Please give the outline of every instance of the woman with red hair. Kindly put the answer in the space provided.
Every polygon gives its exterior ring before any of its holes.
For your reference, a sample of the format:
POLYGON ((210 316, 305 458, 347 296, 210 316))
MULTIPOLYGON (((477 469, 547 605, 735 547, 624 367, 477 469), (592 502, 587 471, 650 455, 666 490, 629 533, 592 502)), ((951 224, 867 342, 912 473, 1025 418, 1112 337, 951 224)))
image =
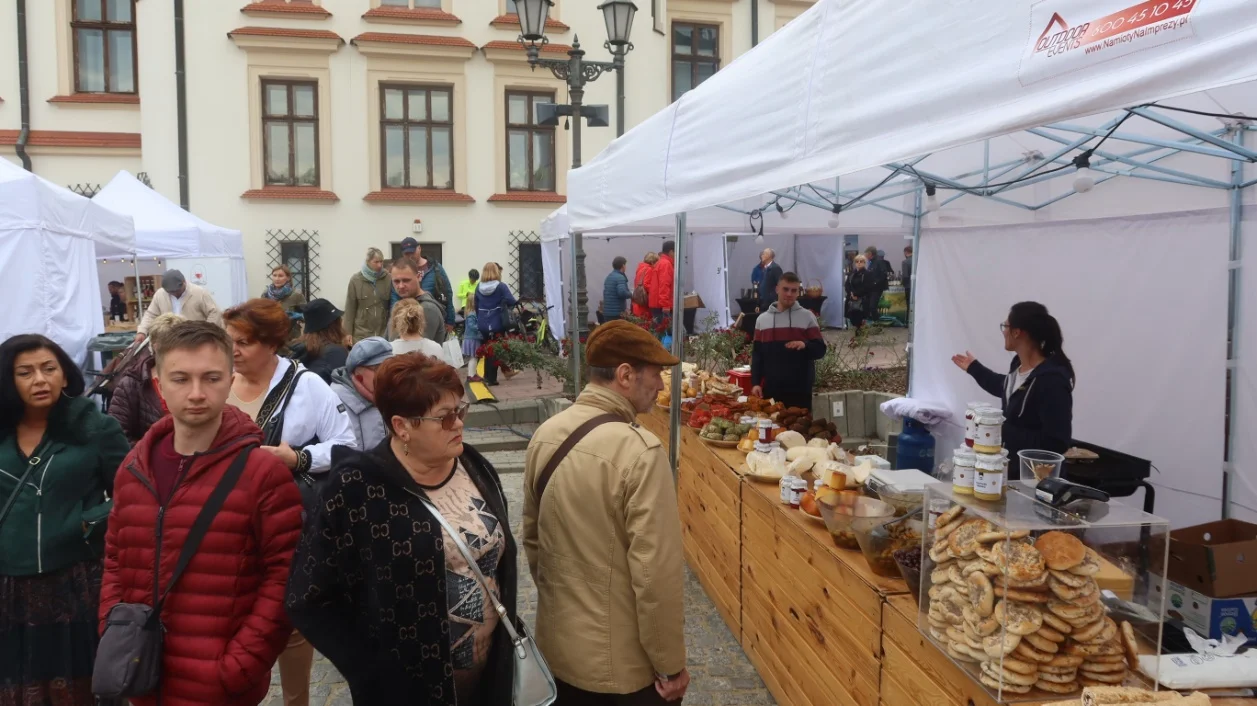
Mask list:
POLYGON ((355 704, 394 704, 402 698, 434 705, 510 706, 512 702, 512 646, 497 609, 504 605, 507 619, 514 621, 518 559, 497 471, 479 452, 462 442, 467 405, 456 369, 418 353, 408 353, 385 360, 376 373, 376 404, 388 429, 389 441, 369 451, 338 449, 335 470, 317 508, 308 516, 289 582, 287 608, 293 623, 346 678, 355 704))
MULTIPOLYGON (((336 444, 355 448, 356 442, 348 417, 339 398, 326 382, 299 363, 279 356, 277 352, 287 343, 290 329, 289 317, 279 302, 267 299, 253 299, 228 310, 223 316, 224 325, 233 342, 233 382, 228 402, 250 416, 262 430, 265 444, 261 450, 274 454, 292 471, 308 512, 318 495, 317 488, 331 468, 332 449, 336 444)), ((309 682, 313 659, 313 647, 297 632, 278 661, 285 705, 306 706, 309 701, 309 682)))

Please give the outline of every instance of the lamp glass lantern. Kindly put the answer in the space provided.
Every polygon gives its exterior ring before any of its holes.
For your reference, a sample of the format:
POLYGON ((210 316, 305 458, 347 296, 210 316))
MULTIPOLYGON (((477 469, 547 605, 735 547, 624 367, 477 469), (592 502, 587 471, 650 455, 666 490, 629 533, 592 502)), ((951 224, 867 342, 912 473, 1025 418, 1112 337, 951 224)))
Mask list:
POLYGON ((531 42, 536 42, 544 39, 544 33, 550 10, 553 5, 552 0, 514 0, 521 27, 521 34, 524 39, 531 42))
POLYGON ((614 47, 619 47, 629 44, 632 25, 638 7, 630 0, 608 0, 597 7, 603 11, 609 44, 614 47))

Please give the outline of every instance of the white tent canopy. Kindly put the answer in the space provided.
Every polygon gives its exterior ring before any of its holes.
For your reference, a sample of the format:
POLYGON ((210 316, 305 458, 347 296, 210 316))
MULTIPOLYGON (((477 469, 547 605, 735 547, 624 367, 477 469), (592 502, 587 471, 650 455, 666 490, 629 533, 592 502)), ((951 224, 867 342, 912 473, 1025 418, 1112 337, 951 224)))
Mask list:
POLYGON ((573 230, 591 231, 739 200, 794 185, 814 183, 1038 126, 1257 79, 1257 66, 1249 59, 1257 50, 1257 4, 1246 0, 1171 0, 1158 15, 1161 5, 1130 0, 988 0, 870 2, 819 0, 812 8, 664 110, 643 122, 569 177, 569 210, 573 230), (1136 32, 1115 32, 1110 14, 1130 10, 1136 32), (1070 27, 1085 32, 1086 42, 1069 38, 1070 27), (1058 38, 1080 44, 1066 51, 1054 40, 1058 38))
POLYGON ((132 218, 114 213, 89 200, 0 158, 0 277, 10 295, 0 319, 0 341, 22 333, 41 333, 58 342, 75 361, 84 362, 89 341, 104 330, 100 293, 96 285, 95 259, 99 257, 124 257, 136 251, 132 218))
POLYGON ((190 280, 213 288, 220 307, 230 306, 248 299, 242 235, 240 231, 216 226, 181 208, 124 170, 119 172, 92 200, 114 212, 131 216, 135 222, 136 256, 144 259, 153 258, 167 261, 167 267, 188 270, 184 273, 190 280))

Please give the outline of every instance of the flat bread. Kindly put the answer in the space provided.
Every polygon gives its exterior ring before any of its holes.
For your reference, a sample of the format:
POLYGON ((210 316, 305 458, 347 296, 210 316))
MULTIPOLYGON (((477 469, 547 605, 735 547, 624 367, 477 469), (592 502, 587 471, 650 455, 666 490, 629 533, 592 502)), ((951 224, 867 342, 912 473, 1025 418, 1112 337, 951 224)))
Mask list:
POLYGON ((1005 632, 1002 634, 996 634, 983 638, 983 648, 986 655, 991 659, 998 659, 1002 657, 1013 653, 1020 645, 1022 637, 1013 633, 1005 632))
POLYGON ((1024 603, 1030 603, 1043 604, 1048 603, 1051 599, 1050 594, 1022 589, 1007 588, 1002 586, 996 586, 993 591, 997 597, 1024 603))
POLYGON ((1029 530, 1022 530, 1006 531, 996 530, 979 535, 977 541, 981 544, 990 544, 1001 541, 1009 541, 1023 539, 1027 538, 1030 534, 1029 530))
POLYGON ((1041 679, 1035 683, 1035 687, 1043 691, 1056 694, 1070 694, 1078 691, 1081 687, 1078 681, 1074 680, 1064 683, 1056 683, 1048 681, 1042 678, 1048 675, 1040 675, 1041 679))
POLYGON ((1045 570, 1043 557, 1033 546, 1026 542, 1000 542, 993 546, 991 552, 994 558, 993 563, 1004 570, 1006 578, 1012 581, 1029 581, 1037 579, 1045 570))
POLYGON ((1139 652, 1137 639, 1133 627, 1129 621, 1123 621, 1120 626, 1120 631, 1123 647, 1126 653, 1126 658, 1129 664, 1132 669, 1138 669, 1139 665, 1139 652))
MULTIPOLYGON (((1082 643, 1090 643, 1097 640, 1094 639, 1104 631, 1106 624, 1106 620, 1111 622, 1111 619, 1105 618, 1101 618, 1090 624, 1076 630, 1070 637, 1076 641, 1082 643)), ((1107 640, 1099 640, 1099 642, 1107 642, 1107 640)))
POLYGON ((1063 633, 1055 630, 1046 624, 1046 619, 1045 624, 1041 626, 1037 634, 1044 639, 1060 644, 1065 642, 1067 638, 1063 633))
POLYGON ((994 590, 988 577, 979 571, 968 575, 965 579, 969 588, 969 595, 970 603, 975 613, 982 618, 990 617, 994 609, 994 590))
POLYGON ((1025 635, 1024 640, 1038 651, 1049 654, 1054 654, 1060 650, 1059 644, 1041 637, 1037 634, 1025 635))
POLYGON ((1094 576, 1100 572, 1102 564, 1099 555, 1093 550, 1087 547, 1085 559, 1081 563, 1066 570, 1070 573, 1082 576, 1094 576))
POLYGON ((1042 663, 1048 663, 1053 659, 1053 654, 1040 651, 1031 646, 1029 643, 1022 641, 1012 653, 1015 658, 1042 663))
POLYGON ((1085 644, 1099 644, 1115 642, 1115 638, 1119 637, 1119 630, 1117 625, 1111 618, 1105 617, 1102 621, 1102 628, 1098 634, 1088 640, 1079 639, 1076 634, 1072 637, 1078 642, 1085 644))
POLYGON ((1053 666, 1049 664, 1040 664, 1038 667, 1040 673, 1063 675, 1067 674, 1072 676, 1076 674, 1077 668, 1076 666, 1053 666))
POLYGON ((1047 584, 1052 593, 1060 600, 1071 602, 1081 597, 1090 595, 1098 592, 1098 588, 1093 579, 1088 578, 1079 586, 1070 585, 1062 581, 1050 572, 1047 584))
POLYGON ((1051 531, 1043 534, 1035 542, 1035 547, 1043 557, 1045 563, 1049 569, 1064 571, 1080 564, 1085 560, 1087 548, 1076 536, 1060 531, 1051 531))
POLYGON ((1068 586, 1076 588, 1080 588, 1091 582, 1093 578, 1089 576, 1083 576, 1071 573, 1067 571, 1051 571, 1050 569, 1049 574, 1059 582, 1068 586))
POLYGON ((979 674, 979 679, 981 683, 989 688, 1017 694, 1025 694, 1031 692, 1032 686, 1023 686, 1006 682, 1002 683, 983 672, 979 674))
POLYGON ((1014 684, 1022 686, 1033 686, 1038 679, 1037 674, 1023 674, 1005 669, 1001 669, 998 663, 992 662, 982 662, 980 666, 982 673, 1005 684, 1014 684))
POLYGON ((955 519, 961 516, 965 511, 965 507, 957 503, 940 515, 936 522, 936 527, 942 527, 948 525, 955 519))
POLYGON ((1125 669, 1119 673, 1098 673, 1080 669, 1079 674, 1080 678, 1108 684, 1120 684, 1125 681, 1126 675, 1125 669))
POLYGON ((1099 655, 1124 655, 1124 649, 1119 645, 1110 643, 1094 645, 1087 645, 1075 643, 1070 643, 1064 648, 1065 654, 1087 657, 1099 655))
POLYGON ((1016 635, 1029 636, 1038 631, 1042 625, 1042 611, 1034 605, 1005 601, 999 602, 994 608, 994 616, 1008 631, 1016 635))
POLYGON ((1077 668, 1085 661, 1084 657, 1066 654, 1056 654, 1045 666, 1063 668, 1077 668))
POLYGON ((994 528, 986 519, 978 518, 971 518, 962 522, 958 528, 948 536, 949 549, 952 555, 959 558, 973 556, 976 552, 979 545, 976 540, 979 535, 994 528))
POLYGON ((1124 662, 1112 663, 1102 663, 1089 661, 1083 663, 1079 669, 1094 673, 1112 673, 1125 672, 1127 668, 1124 662))
MULTIPOLYGON (((1076 606, 1071 603, 1059 600, 1055 598, 1047 601, 1047 606, 1048 610, 1060 618, 1073 624, 1073 621, 1080 620, 1086 617, 1090 611, 1085 606, 1076 606)), ((1091 622, 1089 619, 1084 625, 1091 622)))
POLYGON ((1044 611, 1044 625, 1066 635, 1072 634, 1073 628, 1069 623, 1049 611, 1044 611))
POLYGON ((1039 680, 1055 683, 1068 683, 1076 680, 1076 670, 1070 670, 1065 673, 1059 673, 1045 672, 1040 669, 1039 676, 1039 680))
POLYGON ((1039 671, 1039 664, 1020 660, 1006 655, 998 664, 1005 669, 1022 674, 1031 675, 1039 671))

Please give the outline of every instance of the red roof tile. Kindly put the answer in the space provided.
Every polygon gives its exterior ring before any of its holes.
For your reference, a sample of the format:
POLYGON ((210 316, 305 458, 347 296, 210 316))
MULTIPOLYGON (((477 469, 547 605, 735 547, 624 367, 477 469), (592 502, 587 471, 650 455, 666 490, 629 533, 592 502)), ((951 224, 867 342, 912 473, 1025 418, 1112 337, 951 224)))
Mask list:
POLYGON ((249 14, 308 15, 316 19, 325 19, 333 15, 323 7, 310 3, 294 3, 276 2, 272 0, 263 0, 259 2, 254 2, 241 8, 241 13, 249 14))
MULTIPOLYGON (((128 148, 137 149, 141 147, 141 134, 135 133, 63 131, 47 130, 32 130, 29 135, 28 145, 38 147, 84 147, 107 148, 128 148)), ((19 134, 19 130, 0 130, 0 145, 15 145, 19 134)))
POLYGON ((128 104, 137 105, 141 102, 138 94, 98 93, 78 93, 67 95, 59 95, 48 99, 48 103, 91 104, 128 104))
MULTIPOLYGON (((499 40, 490 42, 482 47, 482 49, 514 49, 524 51, 524 47, 516 41, 505 41, 499 40)), ((549 43, 541 47, 542 53, 566 54, 572 49, 569 45, 549 43)))
MULTIPOLYGON (((517 13, 511 13, 498 16, 489 23, 496 27, 500 27, 504 26, 517 28, 521 25, 517 13)), ((567 31, 571 28, 566 24, 553 18, 547 17, 546 27, 550 29, 555 29, 561 31, 567 31)))
POLYGON ((364 201, 373 202, 384 202, 405 203, 409 202, 448 203, 474 203, 475 199, 471 196, 450 190, 430 189, 386 189, 369 193, 364 197, 364 201))
POLYGON ((374 42, 444 46, 451 46, 475 49, 475 44, 464 38, 452 36, 420 35, 399 33, 368 32, 359 35, 351 41, 355 44, 359 42, 374 42))
POLYGON ((393 20, 404 22, 429 22, 459 24, 463 20, 438 8, 416 8, 412 9, 395 7, 378 7, 370 10, 361 17, 366 20, 386 21, 393 20))

